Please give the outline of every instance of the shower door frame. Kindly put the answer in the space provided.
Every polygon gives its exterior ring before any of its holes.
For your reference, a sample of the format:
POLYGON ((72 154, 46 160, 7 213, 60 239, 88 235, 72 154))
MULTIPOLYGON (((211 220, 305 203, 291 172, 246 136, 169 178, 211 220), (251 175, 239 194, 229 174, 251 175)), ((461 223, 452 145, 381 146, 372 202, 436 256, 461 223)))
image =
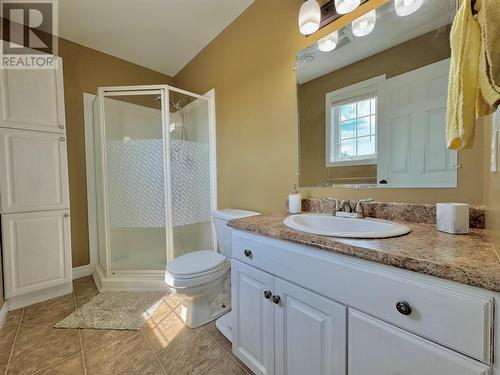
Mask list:
MULTIPOLYGON (((106 142, 106 129, 104 99, 107 97, 141 95, 160 95, 161 99, 162 136, 163 144, 163 160, 165 208, 165 231, 166 239, 165 258, 167 264, 174 258, 174 248, 172 210, 171 177, 170 157, 171 153, 169 124, 170 120, 169 100, 171 91, 190 96, 197 99, 206 100, 208 105, 209 160, 210 176, 210 207, 212 212, 217 209, 217 178, 216 161, 215 88, 203 95, 193 93, 167 85, 141 85, 139 86, 121 86, 99 87, 96 98, 99 102, 100 109, 99 114, 99 138, 102 157, 100 161, 103 165, 101 176, 103 188, 103 202, 104 228, 98 228, 98 230, 104 229, 105 258, 104 262, 94 253, 92 258, 97 260, 96 271, 106 278, 117 278, 126 277, 131 278, 144 277, 155 279, 159 277, 163 280, 165 269, 151 270, 113 270, 111 262, 111 251, 108 194, 106 142)), ((212 248, 216 249, 217 243, 214 224, 211 220, 211 228, 212 248)), ((95 218, 98 213, 94 207, 95 218)), ((93 250, 99 253, 98 249, 93 250)))

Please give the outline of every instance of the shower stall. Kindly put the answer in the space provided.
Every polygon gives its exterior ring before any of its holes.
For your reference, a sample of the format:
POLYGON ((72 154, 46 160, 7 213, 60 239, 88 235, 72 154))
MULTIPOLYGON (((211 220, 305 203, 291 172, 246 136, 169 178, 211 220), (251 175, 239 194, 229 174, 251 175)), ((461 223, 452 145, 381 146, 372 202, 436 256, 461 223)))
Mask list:
POLYGON ((92 104, 93 169, 89 167, 87 158, 87 173, 91 173, 89 192, 89 227, 89 232, 96 237, 90 246, 95 265, 94 277, 101 290, 166 290, 163 280, 166 265, 171 259, 192 251, 216 248, 216 240, 211 214, 216 208, 215 109, 213 90, 205 95, 199 95, 165 85, 100 88, 92 104))

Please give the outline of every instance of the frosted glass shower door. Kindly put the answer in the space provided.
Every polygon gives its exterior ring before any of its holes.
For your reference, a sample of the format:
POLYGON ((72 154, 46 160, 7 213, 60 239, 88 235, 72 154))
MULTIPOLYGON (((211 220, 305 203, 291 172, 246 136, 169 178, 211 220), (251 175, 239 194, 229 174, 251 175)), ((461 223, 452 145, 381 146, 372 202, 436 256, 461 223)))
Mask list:
POLYGON ((108 253, 111 271, 143 271, 164 270, 166 265, 165 186, 165 156, 161 101, 159 91, 145 95, 138 92, 103 97, 105 165, 107 213, 109 239, 108 245, 109 249, 108 253))
POLYGON ((213 198, 213 181, 215 170, 211 157, 215 157, 211 152, 211 136, 214 132, 210 127, 210 100, 205 97, 196 97, 187 95, 170 87, 170 175, 173 252, 169 252, 172 258, 194 251, 214 248, 214 239, 213 224, 211 220, 211 212, 214 207, 213 198))

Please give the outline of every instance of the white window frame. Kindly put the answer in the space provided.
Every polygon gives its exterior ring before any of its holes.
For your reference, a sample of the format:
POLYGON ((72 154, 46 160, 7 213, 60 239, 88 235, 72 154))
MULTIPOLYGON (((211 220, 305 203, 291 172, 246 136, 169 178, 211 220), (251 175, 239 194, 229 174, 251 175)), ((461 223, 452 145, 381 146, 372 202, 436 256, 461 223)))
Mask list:
POLYGON ((373 157, 360 157, 347 160, 341 160, 331 161, 330 158, 332 147, 337 148, 337 144, 332 145, 331 139, 338 139, 338 126, 331 127, 332 117, 331 104, 349 100, 364 95, 371 93, 376 92, 378 98, 376 102, 376 123, 378 128, 380 102, 379 98, 382 84, 386 81, 386 75, 381 75, 331 92, 325 94, 325 111, 326 115, 325 128, 326 133, 325 146, 325 161, 326 167, 365 165, 372 165, 377 164, 377 143, 378 131, 376 131, 375 138, 375 153, 373 157))

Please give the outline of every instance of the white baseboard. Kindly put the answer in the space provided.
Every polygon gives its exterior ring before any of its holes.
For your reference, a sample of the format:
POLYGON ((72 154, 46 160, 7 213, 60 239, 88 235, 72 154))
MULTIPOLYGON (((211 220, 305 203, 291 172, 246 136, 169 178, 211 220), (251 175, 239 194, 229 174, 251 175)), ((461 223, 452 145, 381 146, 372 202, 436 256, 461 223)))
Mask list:
MULTIPOLYGON (((58 297, 72 292, 72 283, 70 282, 58 286, 39 291, 38 291, 15 297, 10 297, 4 304, 0 313, 0 325, 2 322, 2 315, 4 308, 11 310, 23 307, 46 300, 58 297)), ((94 269, 93 265, 88 264, 83 266, 72 268, 72 280, 88 276, 93 274, 94 269)))
POLYGON ((90 264, 82 266, 76 267, 72 269, 72 278, 73 280, 92 275, 94 271, 94 266, 90 264))
POLYGON ((0 329, 2 328, 5 323, 9 309, 8 306, 8 301, 4 301, 4 302, 0 310, 0 329))
POLYGON ((53 287, 19 296, 13 297, 8 298, 8 307, 9 311, 13 310, 40 302, 50 299, 58 297, 64 295, 72 293, 73 289, 72 282, 68 282, 63 284, 53 287))

